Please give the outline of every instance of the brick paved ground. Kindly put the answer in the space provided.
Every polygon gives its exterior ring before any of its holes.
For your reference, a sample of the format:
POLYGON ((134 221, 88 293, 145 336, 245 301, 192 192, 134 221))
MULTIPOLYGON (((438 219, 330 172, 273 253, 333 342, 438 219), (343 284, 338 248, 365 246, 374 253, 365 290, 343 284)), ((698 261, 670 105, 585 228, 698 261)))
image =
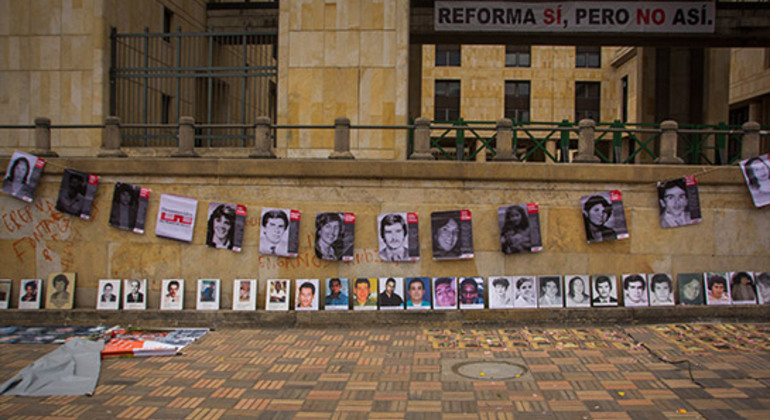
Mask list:
MULTIPOLYGON (((179 356, 136 359, 110 359, 103 361, 99 384, 93 397, 0 397, 0 418, 145 419, 151 418, 176 419, 250 418, 271 419, 503 419, 522 420, 545 419, 770 419, 770 325, 733 324, 703 325, 692 324, 615 328, 555 329, 508 329, 490 328, 438 329, 411 327, 375 328, 364 330, 320 329, 288 329, 220 330, 209 333, 179 356), (452 370, 453 365, 470 361, 507 362, 527 368, 525 372, 509 380, 488 380, 484 376, 464 377, 452 370), (692 382, 687 363, 669 364, 665 361, 691 361, 692 382)), ((1 344, 0 349, 0 381, 5 381, 21 368, 52 349, 51 345, 1 344)))

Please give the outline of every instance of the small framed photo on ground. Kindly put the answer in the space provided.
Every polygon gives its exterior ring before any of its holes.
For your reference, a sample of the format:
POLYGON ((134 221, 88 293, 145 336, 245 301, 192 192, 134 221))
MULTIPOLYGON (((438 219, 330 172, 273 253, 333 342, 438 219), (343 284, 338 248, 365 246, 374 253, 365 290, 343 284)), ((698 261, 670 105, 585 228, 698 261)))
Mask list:
POLYGON ((325 310, 349 310, 349 283, 347 278, 326 278, 326 293, 324 307, 325 310))
POLYGON ((539 206, 535 203, 529 203, 502 207, 498 208, 498 222, 500 230, 500 241, 503 254, 510 254, 536 252, 542 251, 542 239, 540 230, 539 211, 539 206))
POLYGON ((489 309, 508 309, 513 308, 514 294, 513 277, 499 276, 489 276, 488 279, 489 301, 489 309))
POLYGON ((588 243, 610 241, 618 239, 625 239, 629 237, 624 210, 621 191, 616 190, 584 196, 580 198, 580 204, 582 209, 585 228, 588 243))
POLYGON ((704 278, 704 273, 678 273, 677 278, 678 293, 680 305, 705 305, 704 278))
POLYGON ((730 295, 729 282, 726 280, 730 277, 727 272, 709 272, 704 274, 705 278, 706 296, 706 301, 707 305, 727 305, 731 304, 730 295))
POLYGON ((317 311, 319 306, 318 300, 319 290, 319 279, 297 279, 295 282, 296 291, 295 300, 295 311, 317 311))
POLYGON ((457 277, 438 277, 433 278, 434 304, 434 309, 439 310, 452 310, 457 309, 458 305, 457 293, 457 289, 456 285, 457 281, 457 277))
POLYGON ((146 310, 146 301, 147 279, 126 279, 124 282, 124 291, 123 308, 126 310, 146 310))
POLYGON ((266 255, 272 255, 286 257, 297 257, 299 245, 299 230, 301 214, 298 210, 284 209, 263 208, 261 218, 261 222, 259 244, 259 253, 266 255))
POLYGON ((730 286, 731 300, 733 304, 756 304, 757 300, 754 277, 752 272, 729 272, 730 280, 730 286))
POLYGON ((238 311, 252 311, 256 309, 257 293, 257 279, 235 279, 233 283, 233 310, 238 311))
POLYGON ((185 284, 184 279, 163 279, 161 287, 161 299, 160 310, 183 310, 184 286, 185 284))
POLYGON ((371 278, 356 278, 354 285, 354 289, 353 310, 377 310, 378 306, 377 296, 378 286, 378 278, 373 277, 371 278))
POLYGON ((456 259, 468 259, 474 257, 473 239, 472 230, 472 216, 470 210, 458 210, 454 211, 449 211, 435 212, 431 213, 431 223, 433 259, 437 260, 456 259))
POLYGON ((9 303, 11 295, 12 287, 12 281, 9 279, 0 279, 0 309, 9 309, 9 303))
POLYGON ((483 277, 463 277, 459 279, 459 305, 460 309, 484 309, 485 303, 484 295, 485 296, 484 280, 483 277))
POLYGON ((755 207, 762 207, 770 204, 770 154, 765 154, 742 161, 739 163, 745 179, 755 207))
POLYGON ((592 306, 597 307, 607 307, 618 306, 618 299, 616 283, 616 276, 614 275, 600 274, 592 276, 592 306))
POLYGON ((631 274, 624 274, 622 277, 622 281, 624 297, 624 306, 629 307, 634 307, 649 306, 648 289, 646 275, 639 273, 635 273, 631 274))
POLYGON ((99 179, 98 176, 75 170, 69 169, 65 169, 63 175, 60 189, 55 208, 61 212, 73 215, 86 220, 90 219, 92 205, 97 188, 99 179))
POLYGON ((431 309, 431 299, 432 295, 431 290, 431 279, 428 277, 409 277, 405 279, 406 289, 406 310, 426 310, 431 309))
POLYGON ((675 306, 673 282, 671 276, 665 273, 656 273, 647 275, 649 286, 650 306, 675 306))
POLYGON ((657 183, 659 210, 660 208, 660 220, 662 228, 670 228, 695 224, 701 222, 701 213, 697 183, 695 176, 689 176, 657 183))
POLYGON ((564 306, 563 301, 563 293, 561 285, 561 277, 557 275, 551 275, 547 276, 537 276, 539 297, 538 300, 538 307, 543 308, 559 308, 564 306))
POLYGON ((286 279, 270 279, 267 281, 266 303, 265 308, 269 311, 273 310, 276 311, 288 311, 289 307, 289 288, 290 280, 286 279))
POLYGON ((42 279, 25 279, 21 280, 21 287, 19 295, 19 302, 18 309, 40 309, 40 305, 42 293, 42 279))
POLYGON ((564 275, 564 290, 566 291, 565 300, 566 307, 570 308, 579 307, 591 307, 590 286, 590 280, 588 275, 564 275))
POLYGON ((138 234, 143 234, 145 231, 145 226, 150 190, 129 184, 123 183, 116 183, 113 195, 112 205, 109 218, 109 225, 119 229, 131 231, 138 234))
POLYGON ((380 292, 378 296, 379 302, 380 310, 403 310, 405 307, 403 296, 404 285, 402 277, 384 277, 379 279, 379 286, 380 292))
POLYGON ((34 198, 34 193, 45 165, 45 160, 24 152, 15 151, 10 160, 3 182, 2 191, 14 197, 27 202, 32 202, 34 198))
POLYGON ((420 255, 418 218, 417 213, 410 212, 408 213, 391 213, 379 214, 378 219, 379 254, 382 261, 419 261, 420 255))
POLYGON ((220 307, 220 279, 198 279, 197 286, 197 295, 196 310, 218 310, 220 307))
POLYGON ((316 218, 315 253, 317 257, 324 260, 339 261, 352 261, 354 256, 355 218, 355 213, 344 212, 346 213, 317 213, 316 218))
POLYGON ((97 310, 118 310, 120 304, 121 280, 117 279, 100 279, 98 287, 97 310))
POLYGON ((53 273, 49 275, 47 289, 46 309, 72 309, 73 305, 76 275, 75 273, 53 273))
POLYGON ((758 303, 763 305, 770 304, 770 272, 754 272, 755 277, 757 293, 758 303))
POLYGON ((208 209, 207 224, 206 245, 211 248, 232 250, 238 252, 242 251, 242 247, 247 209, 244 205, 228 203, 214 202, 210 202, 208 209))
POLYGON ((514 278, 514 308, 518 309, 525 308, 537 308, 538 303, 537 292, 537 288, 535 282, 535 276, 519 276, 514 278))

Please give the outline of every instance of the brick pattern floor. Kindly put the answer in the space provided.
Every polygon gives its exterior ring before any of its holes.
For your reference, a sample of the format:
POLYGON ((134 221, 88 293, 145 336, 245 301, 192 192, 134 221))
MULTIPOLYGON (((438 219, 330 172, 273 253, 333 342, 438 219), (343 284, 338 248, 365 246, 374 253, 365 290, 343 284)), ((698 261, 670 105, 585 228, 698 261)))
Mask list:
MULTIPOLYGON (((455 419, 494 420, 575 419, 770 419, 770 356, 767 325, 722 324, 718 325, 690 324, 617 328, 551 329, 430 329, 415 327, 373 328, 368 330, 314 329, 213 330, 178 356, 104 360, 97 388, 93 397, 0 397, 0 419, 202 419, 235 418, 281 419, 455 419), (450 371, 452 363, 469 361, 503 361, 526 367, 526 374, 505 381, 463 377, 450 371)), ((0 381, 5 381, 26 365, 53 349, 52 345, 1 344, 0 349, 0 381)))

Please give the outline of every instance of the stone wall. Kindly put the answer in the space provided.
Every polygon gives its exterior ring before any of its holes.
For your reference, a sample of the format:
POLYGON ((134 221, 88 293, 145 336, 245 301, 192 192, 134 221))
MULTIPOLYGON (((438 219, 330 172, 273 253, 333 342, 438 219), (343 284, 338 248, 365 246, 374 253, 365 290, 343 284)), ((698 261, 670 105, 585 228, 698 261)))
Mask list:
MULTIPOLYGON (((187 280, 185 308, 194 308, 195 281, 199 278, 222 278, 222 308, 230 309, 233 278, 258 278, 261 301, 267 279, 379 276, 472 276, 649 272, 770 271, 770 245, 768 209, 754 208, 738 167, 483 163, 287 160, 130 158, 126 159, 50 159, 32 205, 0 193, 0 277, 13 279, 12 308, 18 301, 19 281, 24 278, 47 278, 52 271, 75 271, 78 275, 76 308, 93 308, 99 278, 147 278, 149 282, 149 308, 158 308, 162 278, 183 278, 187 280), (587 245, 579 205, 580 196, 616 188, 623 193, 630 239, 587 245), (503 255, 500 250, 496 212, 499 206, 536 201, 540 206, 544 251, 536 254, 503 255), (414 263, 388 263, 378 260, 376 220, 378 213, 413 210, 420 216, 421 261, 414 263), (698 225, 663 230, 659 224, 655 182, 691 174, 697 175, 704 220, 698 225), (430 212, 457 209, 472 210, 475 259, 437 262, 431 259, 430 212), (315 213, 329 211, 348 211, 356 213, 355 261, 343 263, 319 261, 313 254, 315 213), (261 256, 258 252, 259 216, 263 207, 293 208, 302 211, 299 258, 292 259, 261 256), (243 253, 212 249, 205 246, 206 214, 209 201, 237 202, 249 207, 243 253), (199 199, 194 241, 190 244, 158 238, 154 234, 160 193, 179 194, 199 199), (54 208, 64 167, 77 169, 101 175, 92 221, 85 221, 57 212, 54 208), (152 189, 145 235, 138 235, 107 226, 115 182, 128 182, 152 189)), ((2 158, 0 167, 7 168, 8 158, 2 158)))

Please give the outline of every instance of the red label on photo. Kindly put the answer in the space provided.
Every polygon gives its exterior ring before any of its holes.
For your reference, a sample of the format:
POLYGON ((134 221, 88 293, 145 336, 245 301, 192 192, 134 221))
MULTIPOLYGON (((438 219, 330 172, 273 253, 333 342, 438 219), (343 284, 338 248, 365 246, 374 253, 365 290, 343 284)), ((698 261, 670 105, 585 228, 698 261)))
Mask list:
POLYGON ((349 223, 355 223, 355 214, 353 213, 344 213, 344 223, 348 224, 349 223))
POLYGON ((35 166, 36 168, 40 168, 41 169, 44 167, 46 162, 42 159, 40 158, 36 161, 35 166))
POLYGON ((623 200, 622 199, 622 195, 620 191, 616 190, 612 190, 611 192, 610 190, 610 197, 612 202, 619 201, 623 200))
POLYGON ((686 176, 685 178, 686 186, 693 186, 697 185, 697 183, 695 177, 696 176, 686 176))
POLYGON ((539 210, 538 205, 535 203, 528 203, 527 206, 527 210, 528 214, 537 214, 539 210))
POLYGON ((247 212, 247 210, 246 206, 239 204, 237 204, 236 209, 236 214, 239 215, 246 216, 247 212))
POLYGON ((141 188, 140 190, 140 194, 139 194, 141 198, 149 198, 150 193, 150 189, 145 188, 141 188))
POLYGON ((161 214, 161 220, 174 223, 177 223, 185 225, 192 225, 193 219, 192 217, 174 213, 167 212, 163 211, 161 214))
POLYGON ((88 184, 93 185, 97 185, 98 183, 99 177, 95 175, 89 175, 88 182, 88 184))
POLYGON ((410 224, 417 224, 418 222, 418 216, 416 213, 410 212, 408 213, 407 214, 407 223, 410 224))
POLYGON ((463 221, 471 221, 472 219, 470 210, 460 210, 460 220, 463 221))
POLYGON ((300 211, 291 209, 293 210, 290 210, 290 220, 293 221, 299 221, 300 219, 300 215, 301 215, 300 211))

